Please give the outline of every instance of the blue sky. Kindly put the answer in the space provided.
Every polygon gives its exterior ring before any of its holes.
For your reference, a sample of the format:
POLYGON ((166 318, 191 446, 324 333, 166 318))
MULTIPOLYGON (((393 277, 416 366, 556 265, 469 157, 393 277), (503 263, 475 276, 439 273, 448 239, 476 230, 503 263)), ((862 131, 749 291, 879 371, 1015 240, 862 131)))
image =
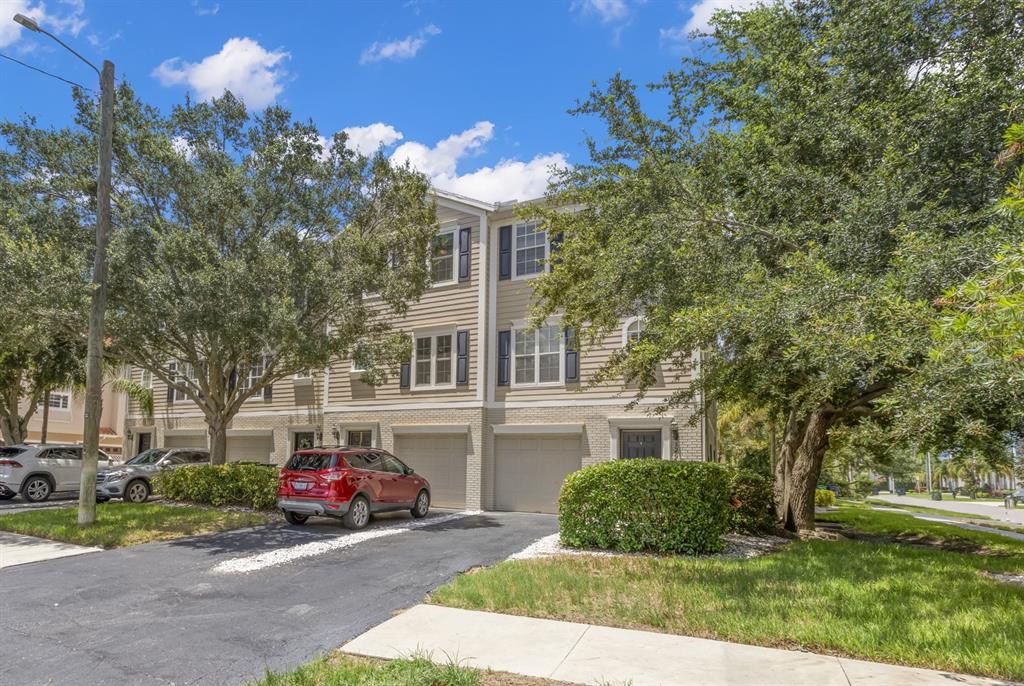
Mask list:
MULTIPOLYGON (((9 20, 17 11, 31 16, 94 61, 113 60, 118 78, 129 80, 144 100, 167 109, 186 95, 207 99, 229 88, 256 109, 275 102, 316 123, 326 137, 343 128, 351 134, 351 144, 369 152, 382 144, 395 159, 409 159, 440 187, 489 201, 524 199, 542 194, 550 166, 585 161, 584 136, 602 133, 597 121, 571 117, 565 111, 588 92, 592 80, 602 82, 617 71, 642 84, 655 80, 678 63, 679 55, 695 48, 686 33, 704 25, 714 8, 752 4, 746 0, 534 0, 490 2, 407 0, 371 2, 233 2, 229 0, 131 1, 115 0, 0 0, 0 52, 91 86, 96 75, 45 38, 22 29, 9 20)), ((5 60, 0 60, 0 118, 35 115, 44 126, 69 124, 71 111, 68 87, 5 60)))

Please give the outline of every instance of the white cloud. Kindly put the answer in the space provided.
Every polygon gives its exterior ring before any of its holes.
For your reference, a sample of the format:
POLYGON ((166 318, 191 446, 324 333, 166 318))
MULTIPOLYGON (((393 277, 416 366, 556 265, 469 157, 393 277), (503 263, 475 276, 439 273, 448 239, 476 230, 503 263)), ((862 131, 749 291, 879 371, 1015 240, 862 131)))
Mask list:
POLYGON ((482 151, 484 145, 493 138, 494 124, 488 121, 481 121, 465 131, 449 136, 431 147, 415 141, 405 142, 396 149, 391 157, 392 162, 400 164, 408 161, 413 167, 427 175, 434 187, 490 202, 530 199, 544 195, 552 166, 567 167, 569 162, 562 153, 538 155, 528 162, 504 159, 493 166, 488 166, 460 175, 458 169, 460 161, 482 151))
POLYGON ((13 16, 20 13, 37 21, 41 27, 53 33, 77 36, 86 25, 88 21, 83 17, 85 10, 84 0, 66 0, 49 5, 43 1, 23 0, 0 0, 0 49, 12 46, 19 41, 25 29, 11 20, 13 16))
POLYGON ((715 12, 719 10, 726 10, 743 11, 748 10, 764 2, 764 0, 699 0, 690 7, 691 15, 687 22, 681 27, 661 29, 660 34, 663 41, 681 42, 688 39, 688 34, 694 31, 707 32, 710 28, 710 21, 715 12))
POLYGON ((403 134, 390 125, 378 122, 365 126, 348 127, 343 129, 344 133, 348 136, 347 147, 361 154, 369 156, 376 152, 381 146, 387 147, 403 139, 403 134))
POLYGON ((199 0, 192 0, 191 4, 197 16, 213 16, 218 14, 220 8, 220 4, 215 2, 209 5, 202 5, 199 0))
POLYGON ((594 14, 599 17, 602 23, 612 23, 624 21, 630 15, 631 9, 625 0, 578 0, 572 4, 572 8, 585 14, 594 14))
POLYGON ((387 60, 400 61, 412 58, 424 47, 430 38, 441 33, 440 29, 432 24, 425 27, 418 32, 401 39, 383 43, 375 42, 363 51, 360 58, 360 64, 374 63, 387 60))
POLYGON ((222 95, 224 90, 228 90, 241 99, 251 108, 262 109, 273 102, 283 89, 282 82, 287 74, 282 64, 290 55, 282 50, 268 51, 251 38, 231 38, 225 43, 220 52, 206 57, 199 63, 186 62, 177 57, 165 60, 151 74, 165 86, 185 84, 194 89, 201 99, 208 99, 222 95))

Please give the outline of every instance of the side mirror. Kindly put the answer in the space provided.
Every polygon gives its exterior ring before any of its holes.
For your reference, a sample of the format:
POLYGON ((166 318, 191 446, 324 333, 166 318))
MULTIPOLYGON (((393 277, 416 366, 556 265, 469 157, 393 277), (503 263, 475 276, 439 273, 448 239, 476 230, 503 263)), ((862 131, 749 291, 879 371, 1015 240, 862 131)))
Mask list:
POLYGON ((406 466, 405 469, 405 474, 407 475, 411 475, 415 473, 413 468, 406 466))

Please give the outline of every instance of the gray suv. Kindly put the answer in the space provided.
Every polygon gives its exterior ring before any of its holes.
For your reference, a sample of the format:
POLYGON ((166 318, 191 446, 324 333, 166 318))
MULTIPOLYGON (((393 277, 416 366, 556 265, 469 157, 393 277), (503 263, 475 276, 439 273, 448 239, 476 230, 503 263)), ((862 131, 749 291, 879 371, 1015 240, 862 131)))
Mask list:
POLYGON ((151 477, 162 470, 197 464, 210 464, 209 451, 196 449, 171 449, 153 448, 137 455, 118 467, 99 471, 97 475, 97 498, 101 503, 114 498, 121 498, 126 502, 142 503, 146 501, 152 492, 151 477))
MULTIPOLYGON (((45 444, 37 445, 21 444, 0 447, 0 500, 8 500, 19 494, 28 502, 39 502, 47 500, 54 492, 77 492, 80 485, 83 449, 81 445, 65 444, 45 444)), ((110 469, 115 463, 107 454, 100 450, 98 469, 110 469)))

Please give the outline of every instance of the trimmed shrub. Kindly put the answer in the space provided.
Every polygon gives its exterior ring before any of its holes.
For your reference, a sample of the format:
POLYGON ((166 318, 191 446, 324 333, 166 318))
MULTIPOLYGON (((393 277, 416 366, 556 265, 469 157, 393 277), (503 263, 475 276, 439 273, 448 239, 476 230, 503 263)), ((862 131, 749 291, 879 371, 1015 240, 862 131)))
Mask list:
POLYGON ((836 505, 836 497, 833 491, 826 489, 816 489, 815 494, 815 505, 818 507, 830 507, 836 505))
POLYGON ((772 532, 775 528, 773 483, 770 479, 756 472, 741 469, 732 476, 729 501, 732 508, 731 513, 730 530, 741 533, 756 534, 772 532))
POLYGON ((275 506, 279 469, 264 465, 234 463, 222 465, 203 465, 187 466, 158 473, 153 479, 155 490, 165 498, 217 506, 236 505, 259 509, 269 509, 275 506))
POLYGON ((628 552, 650 551, 662 553, 707 553, 721 551, 722 535, 729 529, 731 510, 728 500, 732 473, 726 467, 713 463, 676 461, 645 458, 605 462, 582 469, 568 476, 559 497, 559 520, 562 544, 574 547, 607 549, 628 552))

